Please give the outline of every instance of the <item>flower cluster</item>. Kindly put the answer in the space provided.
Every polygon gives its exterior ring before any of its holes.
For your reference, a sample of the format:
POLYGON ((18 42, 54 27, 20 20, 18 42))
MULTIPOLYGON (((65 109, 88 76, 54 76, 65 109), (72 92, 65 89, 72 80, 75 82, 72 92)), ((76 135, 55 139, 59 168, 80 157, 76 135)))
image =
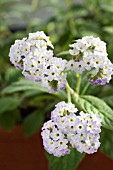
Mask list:
POLYGON ((58 129, 57 125, 51 120, 45 123, 44 124, 43 128, 41 129, 43 130, 41 134, 43 139, 43 143, 45 150, 49 153, 54 155, 55 156, 59 157, 70 153, 70 149, 68 147, 68 141, 65 137, 65 136, 62 132, 62 131, 58 129))
POLYGON ((66 60, 61 59, 54 57, 53 56, 53 46, 50 41, 48 35, 47 37, 43 31, 39 32, 39 31, 35 33, 30 33, 28 38, 24 38, 21 40, 16 40, 14 45, 11 46, 9 55, 10 57, 10 61, 14 64, 16 68, 23 70, 22 72, 26 79, 28 79, 34 81, 38 81, 42 82, 42 86, 48 88, 49 92, 54 92, 59 90, 57 89, 64 89, 66 85, 67 81, 66 80, 66 75, 64 71, 65 71, 66 64, 66 60))
POLYGON ((51 120, 44 124, 43 128, 41 129, 43 130, 41 134, 43 139, 43 144, 45 148, 50 154, 54 154, 56 156, 62 156, 65 154, 69 154, 70 152, 70 147, 76 148, 77 150, 78 151, 82 153, 83 152, 90 154, 96 152, 100 145, 99 138, 100 138, 99 134, 101 130, 100 128, 101 124, 101 119, 99 115, 98 114, 90 113, 92 114, 85 113, 82 111, 78 113, 78 109, 74 107, 74 105, 70 103, 71 104, 68 104, 63 101, 57 104, 55 109, 52 111, 51 116, 51 120))
POLYGON ((57 92, 59 90, 63 90, 65 87, 67 83, 65 70, 66 64, 66 60, 61 59, 61 58, 54 57, 52 58, 45 63, 44 66, 42 74, 42 86, 48 88, 48 91, 51 92, 57 92))
POLYGON ((70 53, 73 57, 73 59, 68 62, 67 67, 68 70, 76 70, 80 75, 85 70, 89 71, 87 72, 91 71, 88 77, 89 82, 94 85, 103 85, 109 82, 113 73, 113 65, 110 61, 107 56, 108 55, 106 51, 106 43, 102 41, 98 38, 94 38, 93 36, 87 36, 80 39, 78 40, 74 43, 70 45, 71 49, 69 51, 70 53))
POLYGON ((28 38, 24 38, 21 40, 16 40, 14 45, 11 46, 9 55, 10 59, 10 60, 15 66, 16 67, 19 69, 23 69, 23 59, 28 58, 26 59, 30 59, 29 60, 35 56, 37 56, 37 58, 43 57, 48 54, 48 56, 51 55, 47 53, 50 51, 46 49, 49 47, 53 48, 53 44, 52 46, 50 39, 49 41, 49 37, 46 36, 43 31, 39 32, 39 31, 35 33, 30 33, 28 38))
POLYGON ((37 31, 39 32, 29 34, 28 38, 24 38, 21 40, 16 40, 14 45, 11 46, 9 55, 10 59, 10 61, 14 64, 16 68, 23 70, 22 73, 25 77, 26 79, 34 81, 40 81, 42 84, 42 86, 47 88, 49 92, 55 92, 59 90, 61 90, 65 88, 67 82, 66 77, 66 71, 69 70, 76 70, 80 75, 85 70, 87 70, 89 74, 87 76, 90 83, 94 85, 103 85, 109 82, 113 73, 113 65, 107 57, 106 46, 106 44, 98 38, 94 38, 93 36, 89 36, 83 37, 84 38, 78 40, 74 43, 70 45, 71 49, 69 50, 70 54, 74 57, 72 59, 68 61, 60 58, 54 57, 53 52, 53 48, 54 48, 48 36, 47 37, 43 31, 37 31))

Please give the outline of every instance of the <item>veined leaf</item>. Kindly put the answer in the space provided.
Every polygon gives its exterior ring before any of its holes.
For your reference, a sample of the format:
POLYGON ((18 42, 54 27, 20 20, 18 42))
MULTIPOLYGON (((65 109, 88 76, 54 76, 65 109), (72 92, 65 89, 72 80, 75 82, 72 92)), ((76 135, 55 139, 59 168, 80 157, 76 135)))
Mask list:
POLYGON ((85 154, 82 154, 75 149, 71 149, 71 154, 67 155, 64 156, 59 158, 52 155, 50 155, 47 153, 46 155, 48 159, 49 163, 49 166, 50 170, 75 170, 75 169, 79 164, 83 158, 85 154))
POLYGON ((90 113, 92 112, 97 113, 101 116, 102 120, 102 126, 110 130, 113 130, 113 110, 102 100, 96 97, 92 96, 85 95, 87 96, 84 96, 80 98, 80 97, 76 99, 75 98, 75 103, 76 107, 77 107, 81 110, 86 111, 84 112, 90 113))
POLYGON ((4 94, 10 94, 16 92, 30 90, 35 90, 44 92, 48 92, 47 91, 45 88, 41 87, 41 84, 36 82, 34 82, 27 80, 21 80, 17 82, 16 82, 5 88, 2 92, 4 94))
POLYGON ((34 98, 34 97, 39 95, 41 92, 34 90, 27 90, 29 91, 25 91, 22 95, 21 97, 22 99, 29 98, 34 98))
POLYGON ((93 96, 89 96, 87 95, 82 97, 89 102, 100 112, 106 117, 107 117, 112 120, 113 120, 113 111, 103 100, 93 96))
POLYGON ((8 68, 5 73, 5 80, 7 84, 11 84, 11 83, 16 81, 19 80, 20 76, 21 78, 21 71, 12 67, 10 68, 8 68))
POLYGON ((27 91, 33 90, 37 92, 36 93, 38 92, 43 93, 48 93, 56 97, 62 99, 60 100, 65 100, 66 98, 66 93, 64 91, 60 91, 55 93, 49 93, 47 89, 42 87, 41 84, 41 83, 29 81, 30 80, 21 80, 19 81, 18 81, 14 83, 13 83, 4 89, 3 89, 2 93, 5 94, 11 94, 16 92, 27 91))
POLYGON ((55 97, 51 95, 45 94, 40 94, 38 95, 32 99, 32 97, 29 101, 29 105, 33 107, 39 107, 39 105, 42 106, 42 109, 45 104, 46 103, 47 104, 48 103, 49 104, 51 100, 52 103, 55 99, 55 97))
POLYGON ((113 108, 113 96, 107 96, 102 98, 109 106, 113 108))

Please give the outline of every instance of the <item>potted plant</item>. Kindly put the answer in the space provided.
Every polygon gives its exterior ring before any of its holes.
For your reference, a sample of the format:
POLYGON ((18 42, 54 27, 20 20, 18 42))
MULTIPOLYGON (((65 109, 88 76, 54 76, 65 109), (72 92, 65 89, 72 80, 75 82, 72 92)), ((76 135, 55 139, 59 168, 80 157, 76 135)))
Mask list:
MULTIPOLYGON (((15 44, 11 47, 9 55, 10 56, 10 60, 18 69, 23 70, 22 73, 28 81, 28 83, 32 83, 30 87, 36 89, 38 85, 39 85, 38 90, 42 91, 49 94, 54 99, 56 94, 62 101, 55 105, 55 109, 51 113, 50 120, 45 123, 44 124, 41 135, 43 140, 43 144, 45 149, 49 154, 53 154, 55 156, 47 155, 50 164, 50 168, 54 168, 54 161, 57 160, 56 168, 58 166, 62 167, 62 161, 69 159, 71 164, 71 169, 75 169, 84 156, 84 153, 91 154, 97 151, 100 145, 99 141, 101 129, 101 125, 106 129, 112 130, 112 116, 113 112, 111 108, 102 100, 97 97, 90 95, 84 95, 86 91, 90 84, 94 89, 96 85, 104 85, 109 82, 113 73, 113 65, 107 57, 106 44, 98 38, 94 38, 93 36, 87 36, 70 45, 71 49, 65 52, 61 52, 61 53, 57 55, 72 55, 73 58, 69 60, 65 60, 60 58, 54 57, 53 52, 53 46, 48 38, 43 31, 39 32, 34 33, 30 33, 28 38, 23 38, 25 39, 15 41, 15 44), (81 90, 81 81, 82 75, 88 83, 85 83, 81 90), (73 160, 76 155, 78 159, 74 162, 73 160), (56 157, 64 157, 62 158, 53 158, 56 157), (81 74, 85 71, 84 75, 81 74), (38 84, 37 81, 41 82, 38 84), (76 88, 74 91, 74 86, 76 88), (66 91, 63 90, 66 88, 66 91)), ((13 92, 19 88, 20 89, 25 86, 24 82, 20 81, 19 85, 16 83, 10 86, 2 92, 8 93, 13 92)), ((35 111, 32 118, 36 118, 37 113, 35 111)), ((28 125, 30 125, 31 117, 27 120, 28 125)), ((65 164, 65 168, 69 168, 69 165, 65 164)), ((37 120, 40 121, 39 117, 37 120)), ((47 108, 44 110, 47 111, 47 108)))
MULTIPOLYGON (((0 125, 7 130, 11 130, 17 124, 23 124, 24 132, 28 137, 39 130, 43 123, 49 120, 51 116, 50 113, 54 108, 56 104, 62 101, 67 102, 67 95, 65 90, 50 94, 46 89, 42 87, 40 83, 29 81, 24 79, 21 75, 20 71, 16 70, 12 67, 10 69, 10 64, 8 63, 9 68, 5 77, 5 80, 1 87, 3 90, 1 94, 1 98, 0 105, 1 106, 0 113, 0 125), (11 76, 14 81, 18 81, 11 84, 11 76), (5 88, 5 86, 9 86, 5 88)), ((67 79, 69 86, 67 86, 68 100, 70 100, 70 94, 71 92, 72 101, 78 109, 89 113, 91 108, 91 111, 98 111, 101 116, 104 115, 103 117, 104 127, 102 128, 101 139, 102 144, 100 149, 106 153, 113 158, 112 150, 107 148, 111 148, 112 144, 112 131, 107 129, 112 129, 112 117, 111 119, 112 112, 111 108, 113 107, 112 102, 112 96, 113 92, 112 87, 112 82, 107 86, 92 86, 87 83, 86 72, 83 73, 82 78, 78 74, 73 71, 67 71, 67 79), (107 145, 105 136, 108 135, 109 140, 107 145), (88 95, 93 95, 89 96, 84 96, 84 93, 88 95), (74 91, 76 86, 76 94, 74 91), (79 84, 81 79, 81 85, 79 84), (97 98, 93 97, 91 96, 99 97, 97 98)), ((92 15, 90 15, 91 6, 86 4, 73 6, 71 3, 67 3, 67 10, 73 11, 76 9, 80 10, 84 13, 78 13, 78 17, 76 22, 74 24, 74 19, 75 15, 68 15, 66 19, 66 23, 69 23, 69 29, 65 23, 63 27, 66 33, 56 32, 60 35, 54 38, 53 38, 55 45, 56 43, 56 54, 58 58, 65 58, 68 62, 70 59, 69 51, 64 51, 58 54, 57 52, 61 51, 61 45, 63 50, 67 50, 69 45, 76 36, 76 40, 77 39, 87 34, 90 29, 90 35, 98 36, 106 41, 110 41, 111 35, 110 28, 106 27, 104 21, 99 18, 98 17, 98 13, 101 13, 104 9, 104 16, 106 19, 106 15, 110 15, 110 11, 106 10, 105 6, 102 7, 100 3, 93 3, 92 15), (89 25, 90 21, 96 21, 96 25, 99 29, 102 26, 101 32, 99 33, 93 29, 92 25, 89 25), (68 35, 68 40, 65 44, 64 41, 67 37, 68 35), (97 14, 96 12, 97 6, 99 7, 97 14), (84 33, 83 27, 85 27, 86 33, 84 33), (86 11, 85 5, 88 7, 86 11), (101 21, 97 22, 97 18, 101 21), (85 7, 85 12, 83 11, 85 7), (80 24, 80 19, 82 21, 80 24), (76 29, 74 28, 76 24, 76 29), (76 33, 75 30, 77 31, 77 36, 76 33)), ((48 156, 52 168, 55 167, 53 163, 56 161, 58 165, 64 166, 63 161, 65 162, 66 159, 70 159, 73 160, 75 153, 79 159, 72 164, 73 168, 77 165, 84 155, 80 154, 76 151, 71 153, 72 158, 67 156, 63 158, 55 158, 52 156, 48 156)), ((58 15, 61 20, 56 21, 58 22, 47 21, 48 25, 46 30, 51 34, 55 35, 54 27, 58 26, 57 32, 58 31, 61 26, 61 22, 64 17, 60 15, 58 15)), ((112 54, 112 49, 110 45, 113 43, 108 43, 108 50, 109 54, 112 54)), ((91 74, 94 76, 95 74, 94 72, 90 73, 87 78, 91 79, 90 83, 93 83, 91 78, 91 74)), ((4 77, 4 70, 0 70, 2 71, 2 77, 4 77)), ((109 25, 111 24, 107 23, 109 25)), ((4 67, 7 68, 7 66, 4 67)))

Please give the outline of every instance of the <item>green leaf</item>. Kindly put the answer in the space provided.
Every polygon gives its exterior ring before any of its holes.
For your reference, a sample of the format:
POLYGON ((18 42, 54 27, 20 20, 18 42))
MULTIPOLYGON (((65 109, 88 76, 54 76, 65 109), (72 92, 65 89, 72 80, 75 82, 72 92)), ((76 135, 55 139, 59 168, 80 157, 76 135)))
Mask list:
MULTIPOLYGON (((110 3, 106 4, 107 3, 103 4, 103 2, 100 7, 103 11, 108 12, 112 14, 113 12, 113 4, 108 4, 110 3)), ((112 2, 112 1, 111 0, 111 2, 112 2)))
POLYGON ((31 91, 29 90, 33 91, 33 90, 37 92, 35 93, 47 93, 51 95, 58 97, 56 98, 61 98, 63 101, 66 97, 66 93, 62 91, 60 91, 56 93, 49 93, 45 87, 44 89, 41 85, 41 83, 34 82, 27 80, 21 80, 19 81, 14 83, 10 85, 4 89, 3 89, 2 93, 5 94, 11 94, 16 92, 27 91, 31 91))
POLYGON ((113 108, 113 96, 107 96, 105 97, 101 98, 112 108, 113 108))
POLYGON ((103 114, 101 115, 105 115, 104 116, 109 118, 109 119, 113 120, 113 111, 103 100, 93 96, 89 96, 87 95, 82 97, 89 102, 101 113, 103 114))
POLYGON ((16 97, 3 97, 1 98, 0 99, 0 114, 2 114, 7 111, 11 111, 16 109, 19 105, 20 104, 20 100, 16 97))
POLYGON ((60 100, 64 100, 64 102, 67 98, 67 94, 66 91, 61 91, 63 90, 56 92, 57 93, 52 93, 53 96, 59 98, 60 100))
POLYGON ((76 168, 79 164, 83 158, 84 156, 84 154, 82 154, 75 149, 72 149, 71 152, 71 154, 67 155, 64 156, 59 158, 52 155, 50 155, 47 153, 46 155, 48 159, 49 163, 49 169, 52 170, 75 170, 76 168))
POLYGON ((81 110, 84 110, 82 111, 90 113, 92 112, 97 113, 101 116, 102 120, 102 126, 110 130, 113 130, 113 110, 102 100, 96 97, 92 96, 85 95, 87 96, 84 96, 80 98, 80 97, 75 99, 75 102, 74 100, 76 107, 77 107, 81 110))
POLYGON ((59 53, 55 56, 60 56, 69 55, 70 54, 69 51, 63 51, 59 53))
POLYGON ((100 140, 101 144, 100 150, 107 154, 108 155, 113 159, 113 148, 112 150, 113 146, 113 131, 112 131, 102 128, 101 136, 100 140))
POLYGON ((103 31, 107 32, 109 34, 113 34, 113 27, 111 26, 105 26, 104 28, 103 26, 103 31))
POLYGON ((4 114, 0 115, 0 126, 4 128, 5 130, 10 131, 11 131, 14 126, 15 126, 17 122, 20 117, 20 115, 18 111, 19 110, 14 110, 16 111, 12 111, 4 112, 4 114))
POLYGON ((8 68, 5 73, 5 81, 7 84, 11 84, 11 83, 16 81, 20 79, 19 78, 23 75, 21 75, 21 71, 12 67, 10 68, 8 68))
POLYGON ((33 90, 27 90, 29 91, 25 91, 21 96, 22 100, 26 98, 33 98, 39 95, 40 95, 41 92, 33 90))
POLYGON ((41 127, 43 122, 44 122, 45 117, 45 113, 47 113, 51 111, 54 107, 57 102, 55 102, 57 101, 53 102, 46 106, 43 110, 39 110, 35 111, 29 115, 28 115, 24 121, 23 126, 24 132, 26 136, 30 136, 37 132, 40 128, 41 127))
POLYGON ((21 91, 32 90, 42 91, 43 92, 47 92, 47 90, 45 88, 41 87, 41 84, 36 82, 28 81, 30 80, 21 80, 17 82, 16 82, 5 88, 2 92, 4 94, 9 94, 21 91))
POLYGON ((44 107, 45 103, 48 104, 52 101, 56 100, 55 99, 54 96, 45 94, 39 94, 39 95, 33 98, 30 98, 29 103, 30 106, 39 108, 39 106, 42 106, 43 109, 43 105, 44 107))
POLYGON ((35 111, 26 117, 23 124, 24 134, 27 136, 33 135, 35 133, 39 130, 42 125, 42 124, 44 120, 44 115, 42 111, 37 111, 39 110, 35 111))

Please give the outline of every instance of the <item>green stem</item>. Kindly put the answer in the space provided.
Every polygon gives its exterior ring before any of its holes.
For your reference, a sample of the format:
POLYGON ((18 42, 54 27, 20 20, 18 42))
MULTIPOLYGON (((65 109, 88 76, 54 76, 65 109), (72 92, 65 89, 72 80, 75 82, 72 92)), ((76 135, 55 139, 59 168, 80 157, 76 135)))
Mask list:
POLYGON ((81 75, 79 74, 77 74, 77 80, 78 78, 76 88, 76 92, 79 96, 80 87, 81 83, 81 75))
POLYGON ((81 95, 84 95, 90 84, 89 82, 88 82, 83 89, 81 93, 81 95))
POLYGON ((67 83, 66 87, 68 100, 68 103, 71 103, 71 94, 69 85, 67 83))
POLYGON ((67 82, 66 87, 68 99, 68 103, 71 103, 71 95, 73 95, 76 99, 78 96, 75 92, 69 85, 67 82))

